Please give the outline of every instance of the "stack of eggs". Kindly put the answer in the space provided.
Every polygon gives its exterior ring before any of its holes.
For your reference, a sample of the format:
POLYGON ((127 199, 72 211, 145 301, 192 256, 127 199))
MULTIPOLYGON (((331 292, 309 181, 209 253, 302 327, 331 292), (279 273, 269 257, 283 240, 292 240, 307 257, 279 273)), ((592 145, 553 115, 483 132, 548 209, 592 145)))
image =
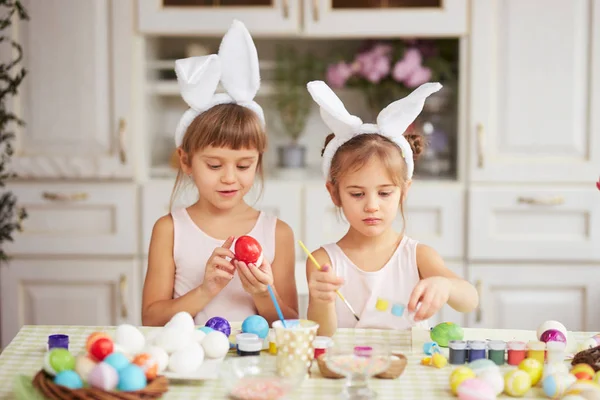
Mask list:
POLYGON ((468 364, 468 366, 462 366, 455 369, 450 376, 450 385, 453 393, 463 400, 468 400, 479 399, 483 400, 490 399, 495 399, 498 394, 502 393, 504 386, 503 378, 500 372, 500 368, 492 361, 488 359, 478 359, 468 364))

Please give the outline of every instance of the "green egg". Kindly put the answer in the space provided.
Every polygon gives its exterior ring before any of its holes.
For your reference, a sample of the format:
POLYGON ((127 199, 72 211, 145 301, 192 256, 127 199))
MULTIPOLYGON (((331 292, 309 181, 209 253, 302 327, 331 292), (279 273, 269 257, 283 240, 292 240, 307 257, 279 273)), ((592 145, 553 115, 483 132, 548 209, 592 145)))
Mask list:
POLYGON ((75 358, 68 350, 55 348, 50 351, 49 356, 49 363, 52 368, 58 373, 68 370, 74 370, 75 366, 75 358))
POLYGON ((463 340, 464 336, 463 329, 458 325, 454 323, 450 322, 444 322, 437 325, 431 330, 430 335, 431 339, 437 343, 441 347, 448 347, 449 341, 456 340, 463 340))

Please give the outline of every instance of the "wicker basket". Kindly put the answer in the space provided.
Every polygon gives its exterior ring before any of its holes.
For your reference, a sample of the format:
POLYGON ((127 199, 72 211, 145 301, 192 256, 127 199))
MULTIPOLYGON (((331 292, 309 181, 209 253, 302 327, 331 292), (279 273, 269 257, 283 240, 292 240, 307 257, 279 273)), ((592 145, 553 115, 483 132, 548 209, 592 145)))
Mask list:
MULTIPOLYGON (((393 359, 390 365, 387 370, 375 376, 376 378, 383 379, 395 379, 401 376, 407 364, 407 358, 403 354, 399 353, 393 353, 393 356, 397 357, 397 359, 393 359)), ((331 379, 340 379, 345 377, 332 371, 328 368, 324 359, 325 354, 318 355, 317 361, 320 372, 323 377, 331 379)))
POLYGON ((598 346, 593 348, 581 351, 576 354, 575 355, 571 363, 573 366, 581 363, 590 365, 597 373, 600 369, 600 346, 598 346))
POLYGON ((33 386, 47 398, 51 400, 128 400, 155 399, 159 398, 168 391, 168 380, 164 376, 160 376, 150 382, 143 390, 130 392, 106 391, 94 388, 71 389, 54 383, 53 378, 42 370, 36 374, 33 380, 33 386))

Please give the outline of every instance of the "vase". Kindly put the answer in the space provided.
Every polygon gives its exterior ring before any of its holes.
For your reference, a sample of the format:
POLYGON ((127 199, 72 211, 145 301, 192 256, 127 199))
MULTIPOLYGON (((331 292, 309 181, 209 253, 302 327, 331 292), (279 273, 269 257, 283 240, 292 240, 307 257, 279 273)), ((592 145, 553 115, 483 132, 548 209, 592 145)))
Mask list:
POLYGON ((280 168, 291 169, 298 169, 305 168, 305 164, 306 150, 305 146, 302 146, 295 143, 281 146, 278 147, 278 165, 280 168))

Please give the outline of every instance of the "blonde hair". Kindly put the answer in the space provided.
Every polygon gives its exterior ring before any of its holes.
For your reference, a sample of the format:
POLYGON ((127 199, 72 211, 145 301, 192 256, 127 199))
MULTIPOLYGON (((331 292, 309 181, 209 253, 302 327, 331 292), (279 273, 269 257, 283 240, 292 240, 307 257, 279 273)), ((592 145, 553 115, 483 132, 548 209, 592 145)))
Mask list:
MULTIPOLYGON (((402 192, 399 206, 404 227, 406 224, 403 206, 405 184, 408 180, 407 167, 400 148, 395 142, 379 134, 360 134, 345 142, 335 153, 332 159, 329 173, 328 182, 334 187, 333 194, 339 204, 339 182, 345 174, 359 170, 374 156, 382 162, 393 183, 401 188, 402 192)), ((411 147, 415 161, 424 149, 424 142, 422 136, 416 133, 404 134, 411 147)), ((333 133, 327 136, 321 155, 322 155, 328 143, 335 137, 333 133)))
MULTIPOLYGON (((234 150, 243 149, 257 149, 259 156, 256 171, 260 179, 261 189, 264 181, 262 160, 267 146, 267 136, 258 117, 255 112, 245 107, 235 104, 221 104, 213 107, 197 116, 191 123, 187 129, 182 140, 181 149, 187 156, 187 162, 191 164, 192 156, 198 151, 210 146, 217 147, 226 147, 234 150)), ((170 207, 172 207, 179 192, 184 184, 185 175, 180 165, 171 196, 170 207)))

